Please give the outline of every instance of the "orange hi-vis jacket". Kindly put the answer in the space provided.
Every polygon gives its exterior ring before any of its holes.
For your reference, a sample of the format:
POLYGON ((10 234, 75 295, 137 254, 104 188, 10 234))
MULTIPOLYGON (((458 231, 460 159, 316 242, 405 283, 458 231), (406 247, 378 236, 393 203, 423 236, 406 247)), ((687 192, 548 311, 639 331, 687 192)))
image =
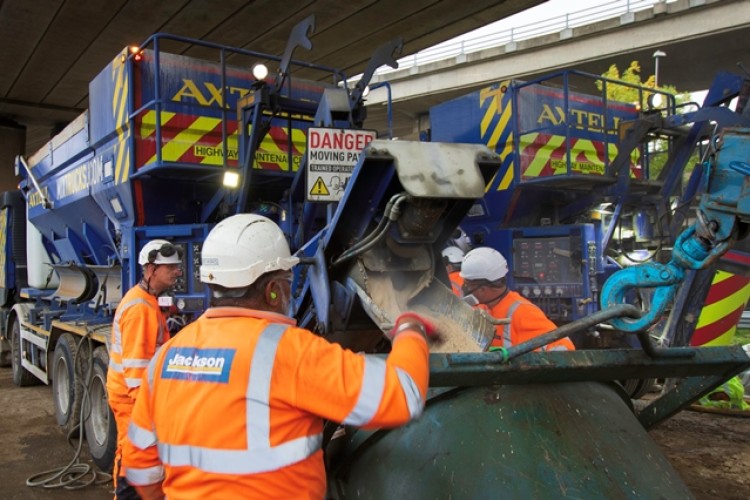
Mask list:
POLYGON ((169 339, 166 321, 158 305, 158 299, 139 286, 134 286, 125 294, 115 312, 109 348, 109 364, 107 378, 107 386, 108 400, 115 418, 118 433, 116 454, 115 475, 120 474, 118 461, 122 447, 126 439, 130 416, 144 374, 149 362, 161 345, 169 339))
MULTIPOLYGON (((504 324, 496 325, 496 331, 495 336, 490 346, 490 350, 502 347, 507 348, 522 343, 540 335, 547 333, 557 328, 555 324, 549 320, 541 309, 516 292, 509 290, 506 294, 489 312, 494 318, 510 318, 510 324, 504 324)), ((567 337, 546 345, 540 350, 575 350, 573 343, 567 337)))
POLYGON ((463 277, 460 276, 460 271, 455 271, 448 274, 452 289, 453 293, 459 297, 462 297, 463 294, 462 289, 464 281, 463 277))
POLYGON ((127 397, 134 402, 146 368, 159 347, 169 339, 166 320, 158 304, 158 299, 139 286, 134 286, 125 295, 116 309, 109 349, 109 364, 107 378, 107 389, 110 397, 127 397))
POLYGON ((373 428, 399 426, 420 415, 424 407, 429 376, 427 341, 417 332, 405 331, 396 337, 388 358, 356 354, 294 325, 294 319, 270 312, 230 307, 211 308, 167 343, 149 365, 132 417, 123 457, 129 484, 145 486, 160 482, 167 498, 233 499, 246 498, 324 498, 326 482, 321 445, 324 419, 350 425, 373 428))

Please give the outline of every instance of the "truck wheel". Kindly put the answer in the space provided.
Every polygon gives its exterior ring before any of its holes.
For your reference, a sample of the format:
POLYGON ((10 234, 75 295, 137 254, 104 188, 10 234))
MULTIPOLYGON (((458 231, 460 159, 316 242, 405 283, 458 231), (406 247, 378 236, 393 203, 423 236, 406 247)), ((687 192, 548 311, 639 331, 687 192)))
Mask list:
POLYGON ((0 367, 7 367, 12 366, 12 351, 9 343, 5 340, 0 340, 0 367))
POLYGON ((629 379, 627 380, 618 381, 618 382, 629 396, 632 399, 639 399, 652 389, 656 383, 656 379, 629 379))
POLYGON ((18 318, 14 318, 11 330, 11 346, 12 356, 11 361, 12 367, 13 383, 20 387, 36 385, 40 382, 32 373, 23 368, 21 364, 22 354, 22 345, 20 333, 20 323, 18 318))
POLYGON ((114 456, 117 442, 117 430, 115 420, 108 403, 106 387, 106 381, 108 366, 108 354, 105 346, 101 346, 94 349, 93 360, 93 375, 89 385, 90 411, 85 412, 88 416, 84 423, 86 440, 88 444, 91 457, 93 461, 102 471, 111 472, 114 460, 114 456))
POLYGON ((82 388, 81 382, 75 373, 76 359, 80 357, 76 351, 76 339, 68 332, 59 337, 54 351, 52 363, 52 393, 57 423, 65 430, 66 434, 74 437, 79 435, 80 412, 82 388))

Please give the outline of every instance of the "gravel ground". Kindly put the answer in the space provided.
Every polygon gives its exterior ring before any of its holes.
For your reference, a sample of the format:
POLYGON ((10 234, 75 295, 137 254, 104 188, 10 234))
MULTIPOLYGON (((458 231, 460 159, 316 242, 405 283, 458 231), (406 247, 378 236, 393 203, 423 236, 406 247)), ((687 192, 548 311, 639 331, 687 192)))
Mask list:
MULTIPOLYGON (((111 499, 113 495, 110 485, 90 486, 82 490, 70 491, 59 489, 49 490, 25 486, 29 476, 46 470, 60 468, 71 462, 75 452, 67 443, 62 431, 55 423, 53 407, 49 388, 45 386, 17 388, 12 384, 10 369, 0 369, 0 405, 5 411, 0 423, 0 499, 88 500, 111 499)), ((744 500, 750 498, 750 418, 689 411, 683 411, 655 428, 649 433, 698 499, 744 500)), ((95 468, 83 452, 80 462, 95 468)))

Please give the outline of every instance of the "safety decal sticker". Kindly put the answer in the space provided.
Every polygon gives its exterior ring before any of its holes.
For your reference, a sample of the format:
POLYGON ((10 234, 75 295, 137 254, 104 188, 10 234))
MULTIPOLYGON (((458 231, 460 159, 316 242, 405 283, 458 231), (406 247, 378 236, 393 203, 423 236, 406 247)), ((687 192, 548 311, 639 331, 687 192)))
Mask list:
POLYGON ((171 347, 167 353, 161 375, 163 379, 170 379, 222 383, 227 383, 232 363, 235 353, 235 349, 201 349, 190 347, 171 347))
POLYGON ((365 130, 318 128, 309 128, 307 137, 306 162, 308 192, 306 197, 307 201, 324 202, 336 202, 341 200, 348 182, 359 160, 361 150, 377 137, 376 131, 365 130))
POLYGON ((330 194, 328 189, 325 183, 322 178, 323 177, 318 177, 310 191, 310 195, 323 196, 327 196, 330 194))

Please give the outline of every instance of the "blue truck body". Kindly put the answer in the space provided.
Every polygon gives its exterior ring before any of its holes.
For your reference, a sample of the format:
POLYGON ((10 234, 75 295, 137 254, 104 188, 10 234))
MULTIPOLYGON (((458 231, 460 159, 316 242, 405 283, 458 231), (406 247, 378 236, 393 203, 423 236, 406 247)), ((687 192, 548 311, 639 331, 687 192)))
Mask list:
POLYGON ((391 350, 386 336, 399 314, 412 310, 435 317, 443 339, 431 345, 429 399, 422 419, 400 429, 359 430, 326 421, 324 431, 329 491, 331 498, 459 495, 486 499, 508 489, 518 496, 545 497, 573 491, 592 497, 650 492, 658 496, 687 496, 688 490, 642 429, 660 422, 750 363, 746 355, 729 349, 662 355, 644 340, 643 350, 532 352, 546 343, 633 312, 629 303, 595 312, 597 289, 607 262, 601 244, 611 236, 599 221, 575 219, 606 195, 631 200, 630 188, 647 179, 648 159, 640 148, 623 154, 615 129, 635 111, 630 105, 616 104, 612 110, 598 98, 514 83, 500 100, 478 93, 467 99, 475 113, 460 127, 452 121, 464 104, 449 103, 433 112, 433 142, 371 140, 362 151, 348 151, 357 157, 340 199, 333 204, 306 199, 322 189, 304 179, 306 132, 313 126, 344 134, 362 127, 364 87, 376 66, 391 62, 399 41, 379 49, 356 88, 338 87, 342 75, 326 67, 302 66, 334 75, 331 85, 288 78, 292 41, 309 48, 311 41, 299 34, 314 27, 313 17, 296 26, 283 58, 159 34, 140 47, 123 50, 90 84, 90 109, 39 152, 17 165, 24 175, 20 191, 0 198, 1 277, 3 362, 12 364, 15 384, 51 383, 57 422, 71 432, 77 430, 82 407, 80 384, 86 383, 92 402, 82 425, 93 461, 106 471, 112 464, 115 428, 106 397, 107 344, 114 310, 122 292, 138 281, 137 249, 148 240, 163 237, 184 248, 183 278, 173 290, 168 313, 176 328, 206 308, 206 297, 198 278, 201 243, 214 223, 234 213, 253 212, 271 217, 282 227, 302 263, 294 271, 292 314, 301 326, 357 352, 385 354, 391 350), (453 295, 439 253, 460 223, 477 244, 495 244, 512 257, 515 285, 538 299, 550 316, 572 321, 562 328, 503 351, 485 352, 495 332, 495 320, 453 295), (610 381, 672 375, 692 377, 692 382, 635 415, 629 397, 610 381), (281 62, 276 79, 254 80, 248 68, 253 57, 281 62), (217 49, 219 64, 160 50, 183 42, 202 55, 217 49), (529 105, 535 119, 512 120, 512 107, 498 113, 500 102, 529 105), (83 381, 74 366, 88 357, 92 378, 83 381), (617 474, 579 473, 603 462, 617 474), (434 464, 426 483, 414 486, 426 463, 434 464), (480 481, 476 472, 493 463, 504 463, 480 481), (538 469, 535 481, 518 481, 531 465, 538 469), (227 174, 236 174, 238 189, 223 185, 227 174), (634 437, 625 448, 621 436, 634 437))
MULTIPOLYGON (((507 258, 511 270, 510 285, 542 308, 553 321, 562 324, 587 316, 599 310, 601 286, 614 271, 656 257, 661 247, 669 247, 677 234, 661 226, 669 217, 667 203, 680 195, 682 183, 679 179, 687 158, 668 172, 657 167, 677 151, 674 138, 666 137, 637 144, 631 149, 622 149, 629 127, 644 114, 677 114, 675 97, 663 93, 665 106, 659 110, 651 110, 649 96, 655 91, 576 71, 562 71, 528 82, 507 80, 432 107, 430 111, 431 141, 483 143, 502 156, 502 168, 487 186, 485 197, 475 204, 460 225, 474 245, 486 245, 497 249, 507 258), (637 96, 635 102, 620 102, 607 97, 607 89, 613 86, 637 96)), ((746 302, 750 289, 745 282, 726 292, 736 302, 739 293, 746 302)), ((747 253, 735 249, 721 260, 726 263, 743 258, 747 253)), ((729 316, 739 318, 734 306, 729 316)))
MULTIPOLYGON (((291 235, 296 229, 296 219, 287 216, 292 207, 289 195, 306 148, 306 133, 315 116, 302 110, 270 118, 256 140, 252 124, 237 118, 251 103, 259 84, 250 71, 252 61, 280 61, 279 57, 158 33, 138 47, 123 49, 89 84, 89 108, 28 159, 18 158, 16 168, 22 179, 18 191, 3 194, 0 219, 2 258, 0 269, 2 361, 13 366, 14 380, 19 386, 40 382, 51 384, 59 423, 72 430, 79 422, 74 411, 80 397, 67 397, 65 384, 77 377, 65 360, 75 356, 70 347, 88 336, 104 360, 114 312, 124 292, 141 279, 138 251, 149 239, 164 238, 183 249, 182 275, 163 302, 170 327, 174 331, 205 310, 208 296, 199 278, 201 244, 211 227, 228 214, 251 210, 274 218, 291 235), (240 208, 236 190, 223 184, 227 171, 252 180, 253 197, 240 208), (210 60, 168 53, 161 48, 171 46, 175 51, 180 45, 203 51, 210 60)), ((304 103, 314 112, 326 88, 336 88, 337 72, 329 84, 296 79, 279 90, 279 98, 304 103)), ((111 460, 111 440, 98 444, 94 429, 87 438, 95 460, 105 469, 111 460)), ((99 413, 100 425, 107 420, 106 402, 99 413)), ((326 67, 305 64, 323 73, 332 71, 326 67)))

